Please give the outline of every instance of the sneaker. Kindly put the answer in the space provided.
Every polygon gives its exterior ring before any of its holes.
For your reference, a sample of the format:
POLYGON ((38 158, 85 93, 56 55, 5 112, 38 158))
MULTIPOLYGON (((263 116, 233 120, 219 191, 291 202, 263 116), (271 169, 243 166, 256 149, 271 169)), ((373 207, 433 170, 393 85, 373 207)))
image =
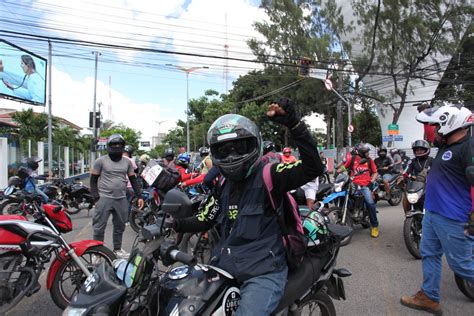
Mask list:
POLYGON ((376 238, 379 236, 379 232, 378 227, 372 227, 371 230, 371 237, 376 238))
POLYGON ((130 254, 123 249, 118 249, 120 250, 115 250, 113 251, 117 258, 128 259, 130 255, 130 254))
POLYGON ((413 296, 402 296, 400 300, 401 304, 410 308, 421 310, 431 313, 435 315, 442 315, 441 304, 432 300, 428 297, 426 295, 421 289, 413 296))

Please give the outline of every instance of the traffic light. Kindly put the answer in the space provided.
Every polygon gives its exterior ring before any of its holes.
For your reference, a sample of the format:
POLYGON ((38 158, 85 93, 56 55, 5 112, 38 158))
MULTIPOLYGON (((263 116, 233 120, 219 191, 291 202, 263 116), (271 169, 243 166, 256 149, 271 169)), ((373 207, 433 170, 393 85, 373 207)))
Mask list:
POLYGON ((304 57, 300 59, 299 76, 304 77, 310 76, 309 75, 309 69, 312 64, 312 60, 311 59, 307 57, 304 57))
MULTIPOLYGON (((96 128, 100 128, 101 123, 100 118, 101 113, 100 112, 96 112, 96 128)), ((89 127, 92 128, 93 128, 93 112, 89 112, 89 127)))

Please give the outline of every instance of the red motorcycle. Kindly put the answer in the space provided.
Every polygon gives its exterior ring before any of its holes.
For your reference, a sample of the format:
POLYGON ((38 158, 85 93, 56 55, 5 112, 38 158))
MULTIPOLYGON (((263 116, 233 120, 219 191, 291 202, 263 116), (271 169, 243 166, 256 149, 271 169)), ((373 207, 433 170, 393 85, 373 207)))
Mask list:
POLYGON ((55 257, 50 266, 47 277, 47 287, 55 304, 62 309, 66 308, 85 280, 100 262, 106 262, 110 264, 116 258, 112 251, 106 247, 103 242, 94 240, 85 240, 69 243, 64 239, 61 233, 66 233, 72 230, 72 222, 62 206, 47 204, 41 205, 41 201, 37 196, 27 195, 18 196, 22 201, 21 207, 22 213, 34 217, 34 223, 21 215, 0 215, 0 315, 3 315, 21 301, 23 297, 32 295, 40 289, 39 278, 46 265, 51 259, 54 253, 55 257))

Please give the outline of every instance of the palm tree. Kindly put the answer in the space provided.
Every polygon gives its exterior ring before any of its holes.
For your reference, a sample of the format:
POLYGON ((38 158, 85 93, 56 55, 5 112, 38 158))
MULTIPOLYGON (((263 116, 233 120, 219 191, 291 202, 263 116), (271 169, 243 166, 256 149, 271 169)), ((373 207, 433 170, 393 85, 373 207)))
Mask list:
POLYGON ((24 141, 31 140, 36 142, 41 141, 47 139, 48 135, 48 118, 47 114, 43 113, 34 113, 32 109, 29 109, 21 111, 15 112, 12 116, 12 120, 20 126, 18 132, 20 140, 24 141))

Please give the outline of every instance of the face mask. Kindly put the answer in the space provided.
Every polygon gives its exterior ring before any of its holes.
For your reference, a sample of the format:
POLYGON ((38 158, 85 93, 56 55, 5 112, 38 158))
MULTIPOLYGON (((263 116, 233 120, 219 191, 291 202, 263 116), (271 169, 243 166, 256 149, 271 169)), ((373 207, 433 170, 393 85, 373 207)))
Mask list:
POLYGON ((122 153, 110 153, 108 154, 112 161, 116 162, 121 160, 122 156, 122 153))

